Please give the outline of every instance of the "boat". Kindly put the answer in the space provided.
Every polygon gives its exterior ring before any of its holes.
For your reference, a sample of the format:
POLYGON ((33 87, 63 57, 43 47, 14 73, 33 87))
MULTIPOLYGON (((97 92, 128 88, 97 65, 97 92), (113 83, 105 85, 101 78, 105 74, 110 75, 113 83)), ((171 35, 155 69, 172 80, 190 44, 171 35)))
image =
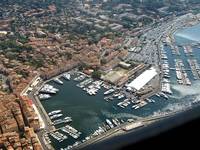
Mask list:
POLYGON ((61 142, 67 139, 68 137, 65 135, 57 131, 55 132, 50 133, 51 136, 59 142, 61 142))
POLYGON ((54 125, 58 125, 59 124, 72 122, 72 118, 70 117, 66 117, 63 119, 54 120, 53 123, 54 125))
POLYGON ((135 109, 136 106, 139 106, 136 104, 131 107, 135 109))
POLYGON ((162 92, 160 92, 160 96, 165 97, 163 98, 168 99, 169 97, 165 94, 162 92))
POLYGON ((85 79, 87 77, 85 75, 81 75, 79 76, 75 78, 74 77, 74 81, 81 81, 85 79))
POLYGON ((53 81, 59 84, 63 84, 63 83, 59 78, 55 78, 54 80, 53 78, 53 81))
POLYGON ((114 119, 112 119, 113 124, 116 126, 118 126, 118 124, 116 120, 114 119))
POLYGON ((143 107, 148 104, 146 101, 141 101, 140 105, 139 103, 139 108, 143 107))
POLYGON ((55 88, 51 85, 47 84, 45 84, 40 90, 39 92, 44 93, 52 94, 56 94, 59 90, 55 88))
POLYGON ((122 123, 126 122, 122 119, 120 120, 121 122, 122 123))
POLYGON ((40 92, 43 93, 52 94, 56 94, 58 92, 54 89, 52 88, 42 87, 44 88, 40 89, 40 92))
POLYGON ((45 100, 50 98, 51 96, 48 94, 39 94, 38 96, 40 100, 45 100))
POLYGON ((110 120, 108 119, 106 119, 106 123, 111 127, 109 128, 114 128, 114 126, 110 120))
POLYGON ((118 99, 121 99, 125 97, 122 93, 121 95, 118 96, 118 99))
POLYGON ((152 103, 155 103, 155 100, 154 99, 150 99, 152 103))
POLYGON ((200 102, 200 99, 196 99, 192 101, 192 104, 196 104, 200 102))
POLYGON ((61 112, 63 110, 55 110, 48 113, 49 116, 57 114, 61 112))
POLYGON ((116 118, 115 119, 116 122, 119 126, 121 124, 119 120, 116 118))
POLYGON ((168 75, 164 75, 165 78, 170 78, 170 76, 168 75))
POLYGON ((56 114, 51 116, 50 115, 50 119, 55 119, 60 117, 64 115, 62 114, 56 114))
POLYGON ((62 126, 61 130, 66 133, 68 134, 75 139, 79 138, 81 133, 82 132, 79 132, 74 128, 68 125, 67 125, 63 127, 62 126))
POLYGON ((109 90, 105 92, 104 91, 104 95, 107 95, 112 93, 116 90, 113 89, 111 89, 109 90))
POLYGON ((146 101, 151 103, 153 101, 151 99, 147 98, 146 97, 146 101))
POLYGON ((123 103, 123 102, 119 102, 117 105, 122 108, 126 108, 122 105, 123 103))
POLYGON ((65 73, 64 75, 63 73, 63 78, 67 80, 70 80, 71 79, 71 75, 69 73, 65 73))
POLYGON ((155 95, 158 97, 162 96, 161 95, 157 93, 155 95))
POLYGON ((113 97, 115 98, 121 95, 120 93, 117 93, 113 94, 113 97))
POLYGON ((134 109, 139 109, 141 107, 137 105, 134 109))

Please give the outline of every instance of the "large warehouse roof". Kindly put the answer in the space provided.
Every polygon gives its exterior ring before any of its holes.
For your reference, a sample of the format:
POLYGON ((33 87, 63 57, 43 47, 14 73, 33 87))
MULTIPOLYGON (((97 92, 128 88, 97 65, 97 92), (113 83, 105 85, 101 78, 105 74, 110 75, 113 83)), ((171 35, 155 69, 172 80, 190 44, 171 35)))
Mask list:
POLYGON ((153 67, 151 67, 151 68, 145 71, 139 76, 135 79, 129 84, 126 86, 129 88, 139 90, 144 86, 152 79, 157 75, 156 69, 153 67))

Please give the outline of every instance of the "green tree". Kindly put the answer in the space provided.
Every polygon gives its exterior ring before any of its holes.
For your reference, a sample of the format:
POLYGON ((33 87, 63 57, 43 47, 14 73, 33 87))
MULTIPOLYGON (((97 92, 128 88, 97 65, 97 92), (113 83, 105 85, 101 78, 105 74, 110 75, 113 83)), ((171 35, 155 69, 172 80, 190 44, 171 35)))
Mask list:
POLYGON ((101 78, 101 72, 97 70, 98 71, 94 71, 92 74, 92 78, 99 79, 101 78))

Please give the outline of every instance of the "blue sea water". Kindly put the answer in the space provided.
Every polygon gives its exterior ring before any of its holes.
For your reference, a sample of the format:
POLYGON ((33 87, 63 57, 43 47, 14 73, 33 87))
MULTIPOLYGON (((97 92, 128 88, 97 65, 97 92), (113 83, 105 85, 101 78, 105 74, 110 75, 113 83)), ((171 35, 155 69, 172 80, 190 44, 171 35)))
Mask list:
POLYGON ((175 33, 175 38, 177 43, 180 44, 190 44, 192 42, 200 42, 200 24, 197 24, 197 25, 190 27, 186 27, 188 28, 181 29, 176 32, 175 33))

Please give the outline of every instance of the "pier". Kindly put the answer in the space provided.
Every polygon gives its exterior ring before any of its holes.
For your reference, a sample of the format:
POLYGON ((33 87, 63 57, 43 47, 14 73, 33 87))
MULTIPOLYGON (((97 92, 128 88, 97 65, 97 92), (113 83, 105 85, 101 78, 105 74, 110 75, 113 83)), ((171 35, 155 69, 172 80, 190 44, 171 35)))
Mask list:
POLYGON ((177 71, 193 71, 191 69, 187 68, 181 69, 173 68, 169 68, 170 70, 177 71))

